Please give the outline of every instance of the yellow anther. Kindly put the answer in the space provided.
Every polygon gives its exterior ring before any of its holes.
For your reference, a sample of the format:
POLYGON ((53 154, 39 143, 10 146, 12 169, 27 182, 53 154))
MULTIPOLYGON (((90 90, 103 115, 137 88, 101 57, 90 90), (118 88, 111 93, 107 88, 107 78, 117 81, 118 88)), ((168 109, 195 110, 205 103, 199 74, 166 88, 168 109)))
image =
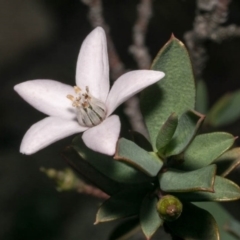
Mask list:
POLYGON ((75 101, 75 97, 71 95, 67 95, 67 98, 71 100, 73 103, 75 101))
POLYGON ((76 94, 78 94, 82 91, 81 90, 78 86, 74 86, 74 90, 76 94))

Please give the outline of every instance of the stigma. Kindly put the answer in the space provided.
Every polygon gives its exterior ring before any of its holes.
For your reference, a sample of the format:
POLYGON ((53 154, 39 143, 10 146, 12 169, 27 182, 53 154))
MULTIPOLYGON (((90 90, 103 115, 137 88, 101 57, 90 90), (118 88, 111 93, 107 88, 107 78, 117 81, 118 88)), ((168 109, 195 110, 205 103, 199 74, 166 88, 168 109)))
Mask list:
POLYGON ((105 119, 106 115, 106 107, 104 103, 91 95, 88 87, 85 88, 85 92, 81 92, 83 91, 78 86, 74 86, 74 89, 76 96, 71 95, 67 95, 67 98, 71 100, 72 101, 72 105, 76 110, 77 119, 80 125, 86 127, 91 127, 95 126, 99 124, 105 119))

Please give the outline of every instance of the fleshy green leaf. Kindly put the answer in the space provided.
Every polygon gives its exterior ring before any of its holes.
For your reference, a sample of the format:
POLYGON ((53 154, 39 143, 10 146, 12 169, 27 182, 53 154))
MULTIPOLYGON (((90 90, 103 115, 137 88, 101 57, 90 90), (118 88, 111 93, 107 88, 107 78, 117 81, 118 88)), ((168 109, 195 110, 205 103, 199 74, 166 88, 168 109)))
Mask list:
POLYGON ((213 192, 213 188, 216 170, 216 166, 215 165, 211 165, 194 171, 186 172, 179 171, 174 169, 170 169, 166 172, 162 173, 159 177, 160 186, 161 190, 165 191, 166 192, 181 192, 204 191, 213 192))
POLYGON ((218 229, 217 224, 215 220, 211 214, 204 210, 192 204, 187 204, 185 203, 183 207, 183 211, 181 216, 175 221, 173 222, 166 222, 167 225, 172 231, 175 235, 188 240, 220 240, 219 232, 218 229))
POLYGON ((227 231, 238 239, 240 239, 240 222, 235 220, 236 219, 231 219, 230 223, 229 221, 225 228, 226 230, 227 231))
POLYGON ((184 160, 183 164, 179 166, 181 169, 188 170, 192 170, 200 168, 206 166, 210 164, 233 145, 235 138, 230 134, 222 132, 216 132, 212 133, 202 134, 195 137, 184 153, 184 160))
POLYGON ((146 195, 147 188, 143 189, 130 189, 124 190, 114 195, 103 203, 100 207, 98 211, 96 216, 96 220, 95 224, 102 222, 112 221, 118 219, 131 216, 138 215, 139 213, 143 197, 146 195))
POLYGON ((202 208, 211 213, 214 217, 215 218, 219 228, 220 235, 220 239, 223 240, 237 240, 236 238, 232 236, 227 232, 226 231, 225 227, 228 221, 229 222, 233 218, 220 204, 212 202, 201 202, 197 203, 194 203, 194 205, 198 205, 197 206, 202 208))
POLYGON ((139 219, 137 218, 133 218, 131 219, 127 219, 123 222, 122 222, 114 229, 109 238, 109 240, 127 240, 137 232, 142 230, 140 230, 139 219))
POLYGON ((229 93, 225 95, 216 102, 209 112, 207 117, 206 122, 207 123, 215 127, 223 126, 224 125, 229 124, 237 120, 240 116, 240 110, 239 106, 240 98, 240 90, 237 91, 233 93, 229 93))
POLYGON ((176 155, 182 152, 187 146, 193 138, 201 124, 204 119, 204 115, 201 114, 190 110, 185 113, 183 113, 178 122, 178 125, 174 135, 172 139, 166 149, 166 156, 176 155))
POLYGON ((163 221, 159 216, 158 211, 157 213, 157 208, 156 206, 158 201, 157 198, 151 198, 148 196, 146 196, 142 204, 140 212, 140 221, 142 230, 147 239, 150 239, 153 235, 163 223, 163 221))
POLYGON ((114 194, 121 190, 123 186, 122 187, 120 183, 114 181, 105 175, 103 174, 82 158, 72 147, 69 147, 65 148, 62 154, 64 158, 70 166, 74 169, 83 177, 94 185, 96 186, 105 192, 110 195, 114 194))
POLYGON ((198 82, 197 80, 196 97, 196 111, 197 111, 203 114, 206 114, 208 109, 208 94, 207 87, 204 81, 203 80, 199 80, 198 82))
POLYGON ((214 191, 213 193, 207 192, 195 192, 183 193, 179 193, 173 194, 177 197, 182 200, 193 201, 198 201, 196 202, 205 201, 231 201, 240 199, 240 189, 238 185, 228 179, 217 176, 215 178, 214 187, 214 191))
POLYGON ((156 149, 156 140, 159 130, 171 113, 175 112, 179 117, 184 112, 190 109, 194 109, 195 103, 195 85, 190 58, 184 44, 173 36, 160 51, 154 60, 151 69, 163 71, 166 75, 163 80, 149 87, 142 92, 141 99, 141 107, 143 114, 149 132, 151 143, 155 151, 156 149))
POLYGON ((159 153, 163 153, 165 148, 171 140, 174 134, 178 124, 178 116, 174 113, 172 113, 168 118, 161 128, 158 134, 156 142, 156 146, 159 153))
POLYGON ((163 162, 156 156, 155 155, 148 152, 141 148, 133 142, 128 140, 124 138, 119 139, 119 140, 117 144, 117 148, 116 153, 114 157, 114 159, 123 161, 132 165, 144 172, 148 175, 152 177, 156 176, 163 164, 163 162))
POLYGON ((144 174, 133 167, 123 162, 118 161, 114 160, 111 156, 109 156, 95 152, 86 147, 82 140, 80 136, 76 137, 73 141, 73 146, 80 156, 91 165, 100 172, 111 179, 117 182, 124 183, 132 183, 130 184, 138 183, 149 182, 151 179, 144 174))
POLYGON ((224 153, 217 159, 213 163, 217 165, 217 174, 225 177, 226 176, 238 166, 240 165, 240 147, 239 147, 228 150, 224 153))

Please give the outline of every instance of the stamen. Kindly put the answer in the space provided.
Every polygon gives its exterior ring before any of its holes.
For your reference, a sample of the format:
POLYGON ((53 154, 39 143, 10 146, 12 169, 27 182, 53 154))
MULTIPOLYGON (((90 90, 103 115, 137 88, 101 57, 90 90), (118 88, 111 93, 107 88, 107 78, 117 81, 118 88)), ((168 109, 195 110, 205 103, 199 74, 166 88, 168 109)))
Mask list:
POLYGON ((106 108, 105 104, 91 95, 88 87, 87 85, 85 89, 86 91, 85 93, 81 93, 81 89, 77 86, 76 87, 75 85, 74 90, 77 96, 67 95, 67 98, 71 100, 72 102, 72 106, 76 108, 76 112, 78 121, 81 126, 93 127, 93 126, 97 125, 103 121, 106 115, 106 108))

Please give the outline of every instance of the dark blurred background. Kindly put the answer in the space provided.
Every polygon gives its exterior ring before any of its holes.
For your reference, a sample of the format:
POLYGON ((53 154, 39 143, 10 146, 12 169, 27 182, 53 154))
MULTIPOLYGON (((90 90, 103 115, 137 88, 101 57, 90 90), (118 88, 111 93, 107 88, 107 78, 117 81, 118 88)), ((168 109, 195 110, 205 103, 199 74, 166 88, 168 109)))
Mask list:
MULTIPOLYGON (((92 30, 87 18, 88 8, 78 0, 0 0, 0 100, 0 194, 0 239, 9 240, 44 240, 85 240, 106 239, 115 223, 92 226, 95 219, 95 214, 100 202, 94 198, 71 192, 60 193, 56 191, 54 183, 38 170, 42 166, 60 169, 67 166, 61 156, 61 149, 71 142, 71 137, 58 142, 31 156, 23 155, 19 153, 20 142, 27 129, 34 123, 44 117, 43 113, 38 112, 21 99, 13 90, 14 84, 33 79, 53 79, 73 85, 75 73, 75 67, 79 49, 84 38, 92 30)), ((209 42, 206 46, 209 54, 209 58, 203 75, 210 92, 210 105, 226 92, 235 90, 240 87, 240 38, 232 38, 220 44, 209 42)), ((153 14, 147 34, 147 45, 153 58, 162 46, 169 38, 172 32, 183 41, 183 34, 192 28, 195 12, 195 1, 189 0, 170 0, 166 1, 154 0, 153 14)), ((136 69, 137 66, 128 50, 132 40, 132 27, 135 21, 137 0, 103 0, 104 18, 110 26, 112 37, 121 58, 128 69, 136 69)), ((234 23, 240 25, 240 1, 236 0, 231 3, 228 23, 234 23)), ((235 135, 240 135, 240 121, 220 130, 228 131, 235 135)), ((239 206, 239 201, 231 205, 233 209, 239 206)), ((237 173, 233 173, 233 177, 237 178, 237 173)))

